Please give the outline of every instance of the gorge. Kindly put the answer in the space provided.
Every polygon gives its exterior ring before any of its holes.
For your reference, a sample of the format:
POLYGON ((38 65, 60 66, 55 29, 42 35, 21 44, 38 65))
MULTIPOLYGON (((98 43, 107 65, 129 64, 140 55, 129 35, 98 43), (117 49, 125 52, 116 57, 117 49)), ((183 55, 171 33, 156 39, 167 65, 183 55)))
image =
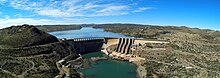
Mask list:
MULTIPOLYGON (((78 70, 84 74, 86 78, 101 78, 105 77, 106 78, 136 78, 137 76, 136 71, 136 67, 134 64, 127 62, 129 61, 124 61, 108 59, 109 60, 102 60, 98 61, 95 63, 91 63, 91 67, 84 69, 82 69, 78 70), (118 70, 119 68, 120 70, 120 71, 118 70)), ((103 40, 108 37, 115 38, 120 37, 124 38, 128 38, 130 37, 126 36, 120 34, 108 32, 106 32, 102 29, 96 29, 89 27, 85 27, 79 30, 61 31, 54 32, 50 32, 51 34, 56 36, 59 38, 66 38, 71 39, 73 38, 77 40, 77 39, 79 40, 78 45, 79 46, 81 42, 80 41, 80 37, 82 41, 85 40, 86 40, 87 41, 84 43, 87 43, 92 45, 87 45, 87 48, 91 47, 92 48, 94 49, 97 44, 90 44, 92 42, 96 42, 94 40, 92 41, 88 40, 85 39, 91 38, 90 39, 97 37, 104 37, 101 39, 95 39, 100 41, 96 41, 98 42, 102 42, 100 43, 101 45, 99 51, 101 51, 102 44, 104 43, 103 40), (87 42, 90 41, 89 43, 87 42), (77 35, 74 35, 75 34, 77 35)), ((87 52, 87 54, 81 56, 89 59, 93 57, 98 57, 107 56, 107 55, 101 52, 93 51, 79 51, 80 49, 77 50, 77 46, 75 46, 76 52, 87 52)), ((81 45, 81 48, 83 48, 83 45, 81 45)), ((92 50, 90 49, 85 49, 88 50, 92 50)), ((82 54, 84 53, 79 53, 82 54)))

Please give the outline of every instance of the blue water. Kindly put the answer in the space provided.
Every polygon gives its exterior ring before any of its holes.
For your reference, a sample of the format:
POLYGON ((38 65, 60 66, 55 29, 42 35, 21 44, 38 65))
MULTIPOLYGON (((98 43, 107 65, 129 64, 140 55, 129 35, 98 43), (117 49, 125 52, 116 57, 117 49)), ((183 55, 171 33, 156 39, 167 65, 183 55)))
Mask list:
POLYGON ((80 38, 95 37, 122 37, 127 38, 129 37, 121 34, 110 32, 105 32, 104 29, 97 29, 90 27, 84 27, 79 30, 74 30, 62 31, 50 32, 50 34, 54 35, 59 38, 65 38, 69 39, 76 38, 80 38))
MULTIPOLYGON (((92 65, 92 68, 88 68, 79 70, 78 71, 83 73, 85 76, 85 78, 136 78, 136 66, 133 64, 125 61, 111 60, 101 60, 97 62, 92 65)), ((94 53, 90 53, 83 55, 84 58, 88 58, 91 57, 89 58, 96 56, 106 56, 101 52, 92 52, 94 53)))

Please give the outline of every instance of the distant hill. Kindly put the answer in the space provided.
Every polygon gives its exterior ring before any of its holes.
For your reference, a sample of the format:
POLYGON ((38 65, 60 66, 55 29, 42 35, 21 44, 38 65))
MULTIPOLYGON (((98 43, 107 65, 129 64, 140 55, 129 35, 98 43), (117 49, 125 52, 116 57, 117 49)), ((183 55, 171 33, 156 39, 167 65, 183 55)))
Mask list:
POLYGON ((54 42, 58 42, 58 39, 56 37, 49 34, 36 28, 35 26, 29 25, 23 24, 25 25, 17 26, 13 26, 6 28, 0 30, 0 48, 10 48, 25 47, 29 46, 40 45, 54 42))
POLYGON ((47 32, 59 31, 72 30, 76 30, 81 29, 81 25, 37 25, 36 27, 41 30, 47 32))

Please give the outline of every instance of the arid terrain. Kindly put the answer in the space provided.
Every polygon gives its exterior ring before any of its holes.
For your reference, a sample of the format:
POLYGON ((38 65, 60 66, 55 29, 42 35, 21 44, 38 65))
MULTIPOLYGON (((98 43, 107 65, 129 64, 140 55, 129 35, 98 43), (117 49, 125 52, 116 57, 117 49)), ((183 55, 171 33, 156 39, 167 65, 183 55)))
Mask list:
POLYGON ((155 26, 145 25, 125 24, 101 24, 97 25, 94 25, 95 28, 103 28, 107 31, 119 33, 129 36, 133 36, 139 38, 144 38, 148 40, 163 40, 171 42, 168 44, 145 44, 138 47, 139 48, 136 53, 140 56, 146 58, 146 62, 142 65, 145 66, 147 71, 147 78, 202 78, 219 78, 220 76, 220 32, 218 31, 204 29, 192 28, 185 27, 165 26, 155 26))
MULTIPOLYGON (((146 40, 155 40, 168 41, 168 44, 155 44, 149 43, 138 46, 138 48, 135 53, 137 55, 146 59, 142 65, 147 71, 147 78, 219 78, 220 76, 220 32, 212 30, 205 29, 191 28, 183 26, 182 27, 168 26, 154 26, 148 25, 126 24, 92 24, 91 26, 95 28, 103 28, 107 31, 123 34, 129 36, 133 36, 137 38, 143 38, 146 40)), ((59 29, 63 26, 47 27, 37 27, 42 30, 38 30, 32 27, 28 28, 18 28, 14 27, 6 29, 2 29, 0 32, 0 59, 0 77, 3 78, 38 78, 50 78, 54 77, 60 73, 56 66, 55 62, 71 54, 72 54, 74 58, 78 56, 71 49, 67 43, 59 43, 56 38, 42 31, 56 31, 76 29, 81 28, 75 25, 73 25, 63 29, 59 29), (26 40, 34 37, 33 36, 37 37, 31 42, 26 44, 26 40), (43 43, 39 43, 38 38, 45 39, 43 43), (21 34, 26 32, 30 32, 24 36, 20 36, 21 34), (52 39, 55 41, 47 41, 47 37, 52 39), (22 29, 27 29, 27 31, 22 31, 22 29), (18 41, 12 41, 16 39, 18 41), (11 45, 15 43, 18 44, 11 45)), ((78 76, 75 72, 75 76, 78 77, 78 76)))

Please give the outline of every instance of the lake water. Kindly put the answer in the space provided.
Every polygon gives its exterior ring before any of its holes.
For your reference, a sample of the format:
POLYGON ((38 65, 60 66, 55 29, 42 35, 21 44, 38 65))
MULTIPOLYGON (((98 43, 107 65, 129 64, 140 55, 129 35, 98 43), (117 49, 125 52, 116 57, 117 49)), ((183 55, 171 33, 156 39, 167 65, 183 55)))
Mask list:
MULTIPOLYGON (((115 60, 101 60, 97 61, 97 62, 93 64, 91 68, 84 69, 82 70, 78 70, 78 71, 83 73, 84 74, 86 78, 136 78, 136 66, 133 64, 128 62, 115 60)), ((84 58, 88 58, 100 56, 105 56, 105 54, 101 52, 92 52, 94 53, 84 54, 83 56, 84 58)))
POLYGON ((84 27, 79 30, 72 30, 64 31, 50 32, 50 34, 54 35, 59 38, 65 38, 69 39, 76 38, 80 38, 95 37, 124 37, 126 38, 130 36, 125 36, 121 34, 110 32, 105 32, 104 29, 97 29, 90 27, 84 27))
MULTIPOLYGON (((82 69, 84 70, 77 70, 84 74, 86 78, 136 78, 136 66, 134 64, 127 62, 123 61, 111 60, 101 60, 99 61, 98 61, 92 65, 92 68, 82 69)), ((90 27, 86 27, 79 30, 72 30, 64 31, 50 32, 50 34, 54 35, 59 38, 65 38, 69 39, 74 38, 79 38, 96 37, 128 37, 121 34, 114 33, 110 32, 106 32, 102 29, 95 29, 90 27)), ((84 54, 83 56, 84 58, 88 58, 100 56, 104 56, 106 55, 100 52, 91 52, 93 53, 84 54)))

